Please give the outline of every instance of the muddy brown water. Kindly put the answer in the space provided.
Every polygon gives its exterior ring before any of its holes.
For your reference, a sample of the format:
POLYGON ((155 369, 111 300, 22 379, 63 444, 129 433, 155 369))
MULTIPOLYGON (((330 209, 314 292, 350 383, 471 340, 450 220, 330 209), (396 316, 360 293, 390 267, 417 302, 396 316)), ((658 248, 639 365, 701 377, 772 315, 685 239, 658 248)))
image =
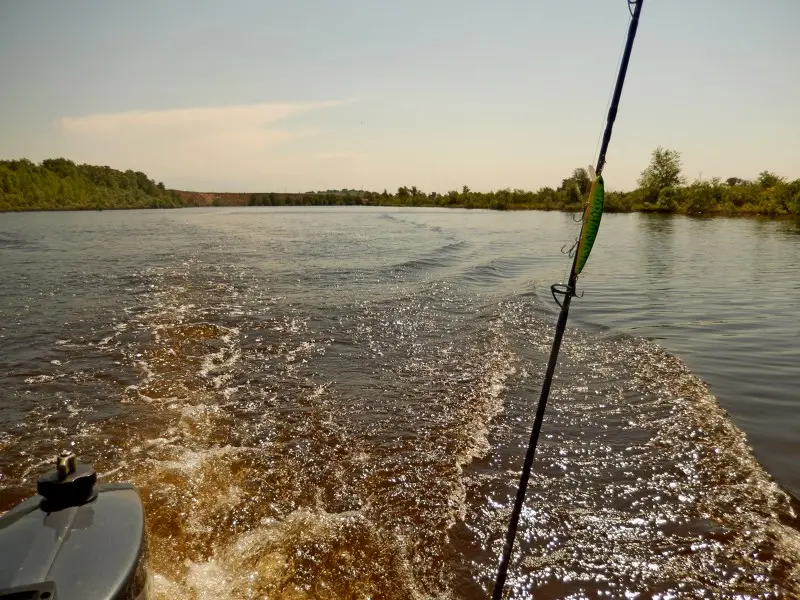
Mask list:
MULTIPOLYGON (((158 598, 486 598, 491 587, 556 320, 548 285, 563 279, 569 260, 559 252, 577 228, 568 214, 396 209, 251 209, 0 214, 0 512, 34 492, 36 478, 62 446, 72 446, 98 469, 103 481, 133 480, 146 502, 158 598)), ((607 214, 573 306, 509 577, 509 594, 515 598, 800 598, 798 510, 800 443, 797 391, 800 386, 800 236, 788 223, 607 214)))

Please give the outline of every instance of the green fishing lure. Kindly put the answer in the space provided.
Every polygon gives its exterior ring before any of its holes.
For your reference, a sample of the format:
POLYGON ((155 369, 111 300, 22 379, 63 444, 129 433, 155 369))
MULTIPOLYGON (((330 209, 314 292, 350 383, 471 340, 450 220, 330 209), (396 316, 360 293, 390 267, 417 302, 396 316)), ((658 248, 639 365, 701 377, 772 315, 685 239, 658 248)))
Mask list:
POLYGON ((575 264, 575 274, 577 275, 581 273, 588 259, 595 241, 599 229, 604 207, 604 184, 602 174, 595 177, 591 187, 584 215, 582 230, 577 250, 577 260, 575 264))

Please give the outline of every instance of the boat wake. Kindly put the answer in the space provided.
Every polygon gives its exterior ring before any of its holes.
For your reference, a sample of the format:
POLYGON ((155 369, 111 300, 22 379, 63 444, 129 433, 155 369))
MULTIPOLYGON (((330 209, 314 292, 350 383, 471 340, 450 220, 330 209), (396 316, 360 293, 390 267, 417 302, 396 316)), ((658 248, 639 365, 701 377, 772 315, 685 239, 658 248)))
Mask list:
MULTIPOLYGON (((133 481, 146 504, 157 598, 480 598, 491 587, 552 335, 552 315, 535 310, 536 295, 480 292, 497 278, 490 272, 472 289, 462 281, 410 278, 397 280, 390 265, 380 293, 314 296, 244 268, 193 259, 126 275, 127 308, 83 335, 69 331, 55 338, 42 368, 19 370, 18 395, 16 425, 0 434, 4 476, 0 481, 5 507, 30 493, 31 478, 51 459, 54 440, 70 440, 106 481, 133 481)), ((800 547, 796 504, 755 461, 745 439, 707 389, 680 361, 651 343, 584 327, 568 330, 522 520, 509 584, 514 597, 560 598, 650 593, 652 597, 766 598, 800 596, 800 547)), ((498 267, 516 274, 513 263, 498 261, 498 267)))
MULTIPOLYGON (((140 380, 125 389, 122 400, 134 412, 148 414, 129 431, 122 467, 105 473, 113 479, 132 480, 141 491, 147 508, 157 597, 246 598, 256 597, 317 598, 363 597, 414 598, 449 595, 449 528, 466 517, 462 467, 488 452, 488 423, 501 411, 505 381, 514 371, 511 354, 497 323, 489 323, 482 340, 457 340, 468 333, 454 320, 450 328, 456 338, 442 345, 439 317, 418 297, 404 296, 405 307, 387 303, 357 308, 351 317, 317 332, 316 315, 303 314, 268 297, 233 300, 229 285, 217 285, 207 271, 186 264, 181 270, 146 273, 151 282, 123 330, 124 355, 140 372, 140 380)), ((447 287, 430 291, 447 303, 447 287)))

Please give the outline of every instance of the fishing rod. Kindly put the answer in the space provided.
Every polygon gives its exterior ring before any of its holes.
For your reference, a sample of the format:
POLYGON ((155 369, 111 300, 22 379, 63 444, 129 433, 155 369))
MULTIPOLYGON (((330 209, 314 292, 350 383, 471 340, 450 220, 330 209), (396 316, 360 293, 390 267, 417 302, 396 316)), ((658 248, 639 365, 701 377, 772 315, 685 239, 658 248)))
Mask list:
POLYGON ((599 154, 583 217, 581 230, 575 249, 572 267, 567 284, 555 284, 550 287, 554 299, 561 309, 557 323, 553 342, 528 447, 506 536, 493 594, 493 600, 501 600, 520 516, 529 480, 557 360, 568 317, 571 300, 576 294, 577 279, 587 261, 598 232, 604 205, 604 183, 602 174, 614 124, 616 117, 644 0, 627 0, 631 18, 621 64, 608 114, 599 154), (563 300, 559 301, 558 296, 562 296, 563 300))

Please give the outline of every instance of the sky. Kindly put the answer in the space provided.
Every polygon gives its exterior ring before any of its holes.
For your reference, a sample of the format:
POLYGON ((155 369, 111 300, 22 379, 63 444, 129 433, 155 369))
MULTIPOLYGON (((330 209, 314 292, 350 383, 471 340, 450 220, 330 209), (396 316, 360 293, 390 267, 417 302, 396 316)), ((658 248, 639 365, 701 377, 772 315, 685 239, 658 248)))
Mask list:
MULTIPOLYGON (((556 186, 576 168, 594 163, 629 20, 626 0, 335 0, 225 0, 162 0, 61 2, 0 0, 0 159, 65 157, 76 161, 142 171, 171 188, 205 191, 302 191, 343 188, 393 190, 402 184, 440 193, 466 185, 475 190, 556 186)), ((615 190, 631 189, 658 145, 680 151, 687 178, 735 177, 752 178, 765 169, 794 180, 800 173, 800 0, 646 0, 605 170, 606 187, 615 190)))

